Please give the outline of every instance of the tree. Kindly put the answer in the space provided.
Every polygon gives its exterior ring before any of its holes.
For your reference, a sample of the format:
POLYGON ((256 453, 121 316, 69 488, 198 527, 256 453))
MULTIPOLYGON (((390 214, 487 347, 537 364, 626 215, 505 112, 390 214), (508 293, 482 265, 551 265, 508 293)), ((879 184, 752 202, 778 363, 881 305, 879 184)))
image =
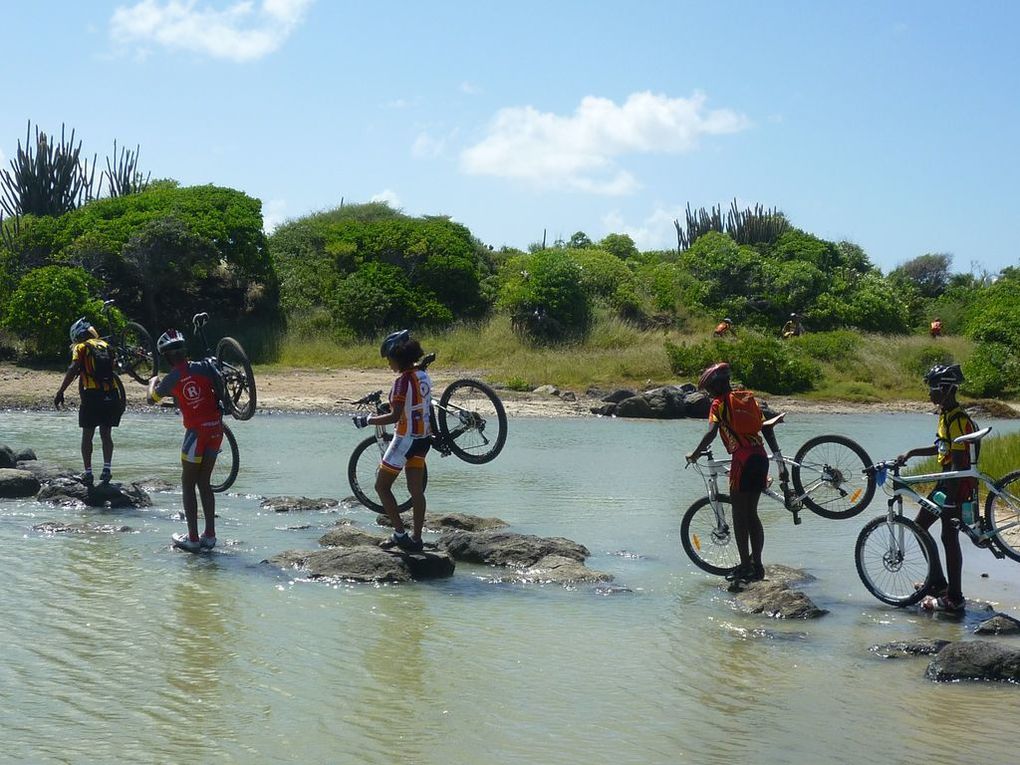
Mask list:
POLYGON ((952 255, 944 253, 929 253, 915 258, 900 265, 890 273, 890 278, 907 282, 913 285, 922 297, 931 299, 939 297, 946 290, 949 280, 949 270, 952 260, 952 255))
POLYGON ((510 313, 515 331, 520 335, 535 342, 544 343, 562 342, 582 336, 589 330, 592 316, 591 302, 582 285, 581 267, 566 251, 549 249, 530 255, 512 259, 504 265, 504 280, 499 304, 510 313))
POLYGON ((84 316, 94 322, 99 319, 103 303, 92 297, 97 286, 94 280, 81 269, 61 266, 47 266, 32 271, 23 277, 0 318, 6 328, 25 339, 36 356, 53 359, 65 354, 69 344, 68 329, 77 318, 84 316))
POLYGON ((636 257, 639 253, 632 238, 626 234, 611 233, 605 236, 598 244, 599 248, 606 251, 623 260, 625 260, 636 257))
POLYGON ((571 237, 566 246, 572 249, 578 249, 592 246, 592 240, 582 231, 576 231, 571 237))

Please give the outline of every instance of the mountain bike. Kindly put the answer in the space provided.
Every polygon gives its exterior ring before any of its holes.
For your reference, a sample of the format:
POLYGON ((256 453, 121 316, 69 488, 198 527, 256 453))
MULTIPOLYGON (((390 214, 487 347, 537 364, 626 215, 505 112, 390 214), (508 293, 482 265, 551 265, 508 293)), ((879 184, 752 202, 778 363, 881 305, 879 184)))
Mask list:
MULTIPOLYGON (((921 495, 913 486, 954 479, 973 478, 987 491, 984 514, 980 516, 975 509, 973 523, 965 523, 962 518, 953 520, 975 546, 988 549, 998 558, 1009 558, 1020 563, 1020 471, 1012 471, 997 481, 978 470, 975 463, 968 469, 905 476, 900 474, 902 463, 895 459, 877 463, 868 470, 889 497, 887 513, 868 522, 861 531, 855 544, 855 561, 860 578, 869 592, 882 602, 895 606, 907 606, 917 603, 930 593, 933 573, 933 562, 938 554, 936 544, 930 533, 911 519, 903 516, 903 500, 907 497, 940 518, 945 508, 931 497, 921 495)), ((953 439, 957 444, 975 444, 990 432, 990 427, 953 439)))
POLYGON ((204 330, 210 316, 204 312, 195 315, 192 320, 195 334, 200 338, 207 358, 210 359, 220 374, 223 384, 221 399, 226 412, 238 420, 248 420, 254 415, 257 402, 256 383, 249 359, 240 343, 232 337, 224 337, 219 340, 213 354, 204 330))
MULTIPOLYGON (((799 512, 805 507, 816 514, 831 519, 848 519, 862 512, 874 496, 876 485, 874 475, 868 472, 871 461, 864 449, 851 439, 838 435, 821 435, 805 441, 793 458, 781 456, 794 487, 781 483, 781 494, 776 492, 770 484, 763 492, 764 496, 784 506, 791 514, 795 525, 801 522, 799 512)), ((729 473, 731 458, 715 460, 709 450, 690 463, 706 483, 707 495, 693 503, 684 514, 680 526, 680 540, 685 553, 699 568, 713 574, 726 575, 735 569, 740 562, 732 527, 732 504, 729 496, 719 492, 718 477, 729 473)), ((782 420, 781 415, 765 423, 776 424, 782 420)))
POLYGON ((111 315, 111 309, 115 300, 104 300, 102 312, 105 324, 111 328, 111 332, 100 337, 114 349, 116 372, 120 374, 126 374, 139 383, 146 385, 151 377, 158 374, 158 354, 151 336, 144 327, 134 321, 127 321, 120 330, 114 328, 117 324, 111 315))
POLYGON ((219 493, 226 491, 235 482, 239 469, 239 451, 236 439, 229 427, 223 423, 224 440, 211 476, 211 483, 212 491, 219 493))
MULTIPOLYGON (((483 464, 495 459, 505 444, 507 433, 507 417, 499 396, 487 385, 477 380, 465 378, 456 380, 445 388, 438 401, 433 398, 430 416, 432 427, 431 447, 443 457, 454 455, 470 464, 483 464)), ((374 435, 363 440, 354 449, 348 463, 348 480, 353 493, 363 505, 379 514, 385 511, 373 494, 378 465, 394 435, 384 426, 376 426, 374 435)), ((380 390, 351 403, 360 410, 381 415, 391 411, 380 390)), ((398 487, 395 482, 393 488, 400 513, 411 507, 411 499, 405 487, 398 487)), ((435 353, 429 353, 418 365, 425 370, 435 359, 435 353)), ((427 486, 428 475, 426 466, 423 478, 427 486)))

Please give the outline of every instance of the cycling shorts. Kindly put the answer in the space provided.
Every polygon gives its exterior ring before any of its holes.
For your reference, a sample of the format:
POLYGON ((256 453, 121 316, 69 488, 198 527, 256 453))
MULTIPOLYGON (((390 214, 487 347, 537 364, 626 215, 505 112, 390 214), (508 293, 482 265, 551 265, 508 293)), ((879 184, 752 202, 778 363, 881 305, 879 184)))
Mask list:
POLYGON ((762 492, 767 486, 769 463, 768 458, 763 448, 759 445, 739 447, 732 455, 732 460, 730 470, 730 492, 762 492))
POLYGON ((204 423, 194 428, 186 430, 182 446, 182 461, 197 464, 201 464, 204 455, 215 457, 219 452, 223 437, 223 427, 221 422, 214 423, 204 423))
POLYGON ((106 427, 119 427, 123 406, 117 391, 104 391, 92 389, 81 390, 81 403, 78 414, 79 427, 83 428, 106 427))
POLYGON ((427 438, 414 438, 410 436, 394 436, 390 442, 380 465, 380 469, 398 475, 404 467, 422 469, 425 465, 425 457, 431 447, 431 440, 427 438))

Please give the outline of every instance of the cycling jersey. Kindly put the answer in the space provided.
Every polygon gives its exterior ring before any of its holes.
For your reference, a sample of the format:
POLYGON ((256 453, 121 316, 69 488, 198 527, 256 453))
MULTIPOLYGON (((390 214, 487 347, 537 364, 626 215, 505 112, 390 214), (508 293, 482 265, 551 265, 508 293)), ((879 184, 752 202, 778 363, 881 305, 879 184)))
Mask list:
POLYGON ((971 462, 969 445, 953 443, 954 439, 967 434, 975 432, 977 426, 961 407, 957 406, 951 410, 940 412, 935 443, 938 450, 938 459, 944 469, 953 469, 953 457, 952 452, 963 452, 965 456, 965 467, 970 467, 971 462))
POLYGON ((389 402, 393 411, 400 413, 400 418, 395 426, 395 436, 409 436, 415 439, 428 438, 431 434, 430 412, 431 408, 431 379, 425 370, 413 368, 402 372, 395 380, 389 396, 389 402))
POLYGON ((112 378, 113 350, 105 341, 94 338, 90 338, 82 342, 75 344, 72 349, 72 361, 77 363, 79 367, 79 391, 94 390, 109 392, 116 390, 115 384, 112 378), (105 372, 106 379, 100 379, 103 375, 97 375, 96 362, 96 351, 107 356, 106 364, 109 368, 105 372))
POLYGON ((158 403, 165 396, 172 395, 182 414, 184 427, 189 430, 215 425, 222 422, 222 415, 216 391, 215 379, 217 373, 208 360, 200 361, 183 361, 175 366, 159 383, 155 389, 154 401, 158 403))

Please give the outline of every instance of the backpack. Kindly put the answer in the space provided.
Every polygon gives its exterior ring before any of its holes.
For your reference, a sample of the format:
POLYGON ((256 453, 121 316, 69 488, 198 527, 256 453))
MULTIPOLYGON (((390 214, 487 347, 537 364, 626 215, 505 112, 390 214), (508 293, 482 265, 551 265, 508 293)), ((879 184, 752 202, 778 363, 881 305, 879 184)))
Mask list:
POLYGON ((738 390, 729 392, 724 401, 721 422, 732 432, 739 436, 757 434, 761 429, 764 418, 760 408, 752 392, 747 390, 738 390))
POLYGON ((86 351, 91 359, 91 374, 99 386, 104 389, 109 389, 115 385, 114 380, 115 376, 114 369, 114 356, 113 351, 107 343, 100 341, 90 341, 86 344, 86 351))

